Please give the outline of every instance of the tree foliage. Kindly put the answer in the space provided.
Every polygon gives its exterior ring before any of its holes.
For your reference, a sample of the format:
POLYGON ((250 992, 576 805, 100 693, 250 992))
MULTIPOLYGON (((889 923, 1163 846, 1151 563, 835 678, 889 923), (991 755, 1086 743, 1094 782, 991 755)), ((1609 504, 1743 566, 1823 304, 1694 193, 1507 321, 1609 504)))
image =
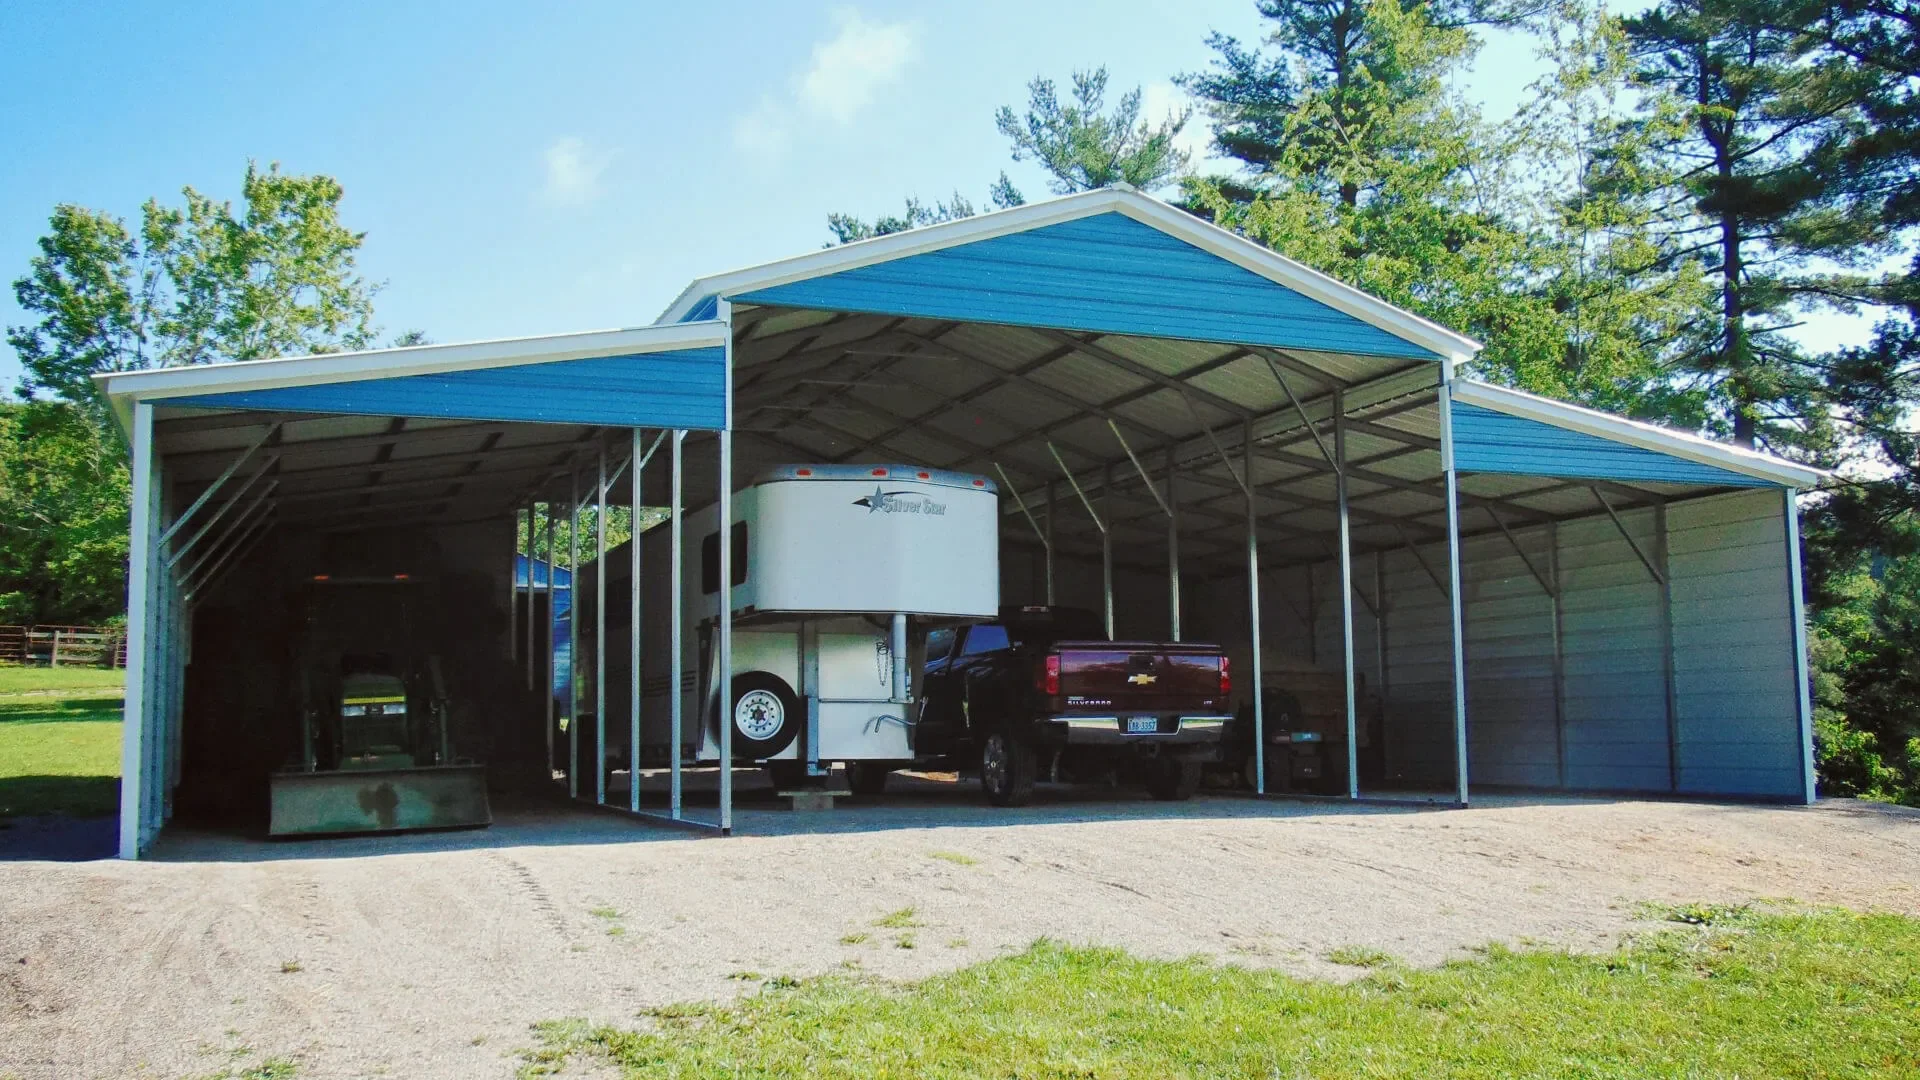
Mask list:
MULTIPOLYGON (((1105 67, 1072 74, 1073 100, 1062 103, 1054 81, 1039 77, 1030 82, 1028 106, 1023 119, 1008 105, 997 111, 996 126, 1011 141, 1013 161, 1036 160, 1049 173, 1049 185, 1058 195, 1091 190, 1121 182, 1149 191, 1169 186, 1187 165, 1187 156, 1173 144, 1190 117, 1184 112, 1166 117, 1157 124, 1141 117, 1142 94, 1138 86, 1124 94, 1110 111, 1105 105, 1108 72, 1105 67)), ((870 221, 839 212, 828 215, 829 247, 975 215, 974 205, 956 189, 949 201, 929 204, 908 196, 902 214, 882 216, 870 221)), ((1003 171, 989 187, 987 201, 996 210, 1025 204, 1025 198, 1003 171)))
MULTIPOLYGON (((25 373, 17 392, 25 400, 0 411, 0 621, 95 623, 123 611, 130 489, 124 451, 90 379, 95 374, 163 366, 220 362, 368 347, 373 343, 372 288, 358 273, 355 260, 364 238, 339 220, 342 186, 331 177, 293 175, 247 165, 238 208, 186 187, 179 207, 148 200, 136 228, 110 213, 70 204, 56 206, 26 274, 14 282, 16 300, 35 321, 6 331, 25 373)), ((425 336, 411 330, 395 343, 422 344, 425 336)))
POLYGON ((80 408, 66 402, 33 401, 0 404, 0 624, 43 622, 92 625, 108 621, 123 612, 129 485, 122 445, 80 408))
POLYGON ((996 112, 996 127, 1011 143, 1013 161, 1036 160, 1050 175, 1050 185, 1055 194, 1069 194, 1125 183, 1142 190, 1153 191, 1173 181, 1188 166, 1188 156, 1174 142, 1192 115, 1187 110, 1154 123, 1141 117, 1142 91, 1137 87, 1121 95, 1110 112, 1105 105, 1108 71, 1104 68, 1071 74, 1072 98, 1063 102, 1052 79, 1036 78, 1029 84, 1029 104, 1024 116, 1017 116, 1011 106, 1003 106, 996 112))
POLYGON ((137 231, 111 214, 66 203, 56 207, 27 274, 13 283, 17 302, 39 321, 9 328, 6 336, 24 367, 21 395, 49 394, 76 404, 97 404, 89 376, 105 372, 362 348, 373 343, 372 288, 359 275, 354 261, 365 236, 347 229, 338 219, 343 187, 331 177, 283 174, 276 164, 263 171, 250 162, 244 175, 240 209, 185 187, 180 207, 147 201, 137 231))

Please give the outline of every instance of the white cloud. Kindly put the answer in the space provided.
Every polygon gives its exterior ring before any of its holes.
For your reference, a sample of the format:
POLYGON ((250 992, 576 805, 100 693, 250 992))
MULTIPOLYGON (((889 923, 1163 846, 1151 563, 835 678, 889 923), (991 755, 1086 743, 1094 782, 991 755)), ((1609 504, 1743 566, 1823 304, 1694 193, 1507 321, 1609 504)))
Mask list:
POLYGON ((794 129, 800 125, 825 121, 841 127, 849 126, 888 84, 897 81, 917 54, 918 29, 910 23, 879 23, 867 21, 854 9, 844 8, 834 11, 835 35, 814 45, 808 67, 794 78, 785 94, 763 96, 752 109, 735 119, 734 140, 741 149, 767 156, 778 156, 790 146, 794 129))
POLYGON ((545 176, 543 195, 548 202, 564 206, 581 206, 592 202, 601 192, 600 180, 608 164, 609 155, 591 147, 580 137, 566 136, 556 140, 543 153, 545 176))
POLYGON ((1195 108, 1185 126, 1174 141, 1174 147, 1189 154, 1191 166, 1197 167, 1210 157, 1210 130, 1205 117, 1195 106, 1194 99, 1184 90, 1169 82, 1161 81, 1147 84, 1143 89, 1140 119, 1150 125, 1155 126, 1189 108, 1195 108))

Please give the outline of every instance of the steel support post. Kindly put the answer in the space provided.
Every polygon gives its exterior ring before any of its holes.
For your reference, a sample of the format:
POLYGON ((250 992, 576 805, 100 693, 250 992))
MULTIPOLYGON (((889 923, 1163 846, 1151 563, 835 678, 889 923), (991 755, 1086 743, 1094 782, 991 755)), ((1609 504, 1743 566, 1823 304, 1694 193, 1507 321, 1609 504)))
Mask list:
POLYGON ((568 534, 569 544, 570 601, 567 619, 569 632, 568 703, 568 797, 577 799, 580 795, 579 778, 580 749, 579 745, 580 689, 578 671, 581 654, 579 648, 578 608, 581 599, 578 593, 578 576, 580 556, 579 534, 581 511, 579 467, 575 465, 569 469, 569 492, 570 522, 568 534))
POLYGON ((132 452, 128 635, 126 681, 127 693, 123 711, 119 855, 124 859, 137 859, 140 854, 146 791, 146 729, 151 712, 152 653, 156 652, 153 625, 155 582, 165 566, 158 549, 157 476, 153 438, 153 405, 136 402, 130 436, 132 452))
POLYGON ((1655 555, 1659 565, 1658 583, 1660 590, 1660 640, 1666 727, 1669 792, 1678 792, 1680 771, 1677 693, 1671 583, 1665 503, 1657 503, 1653 508, 1655 555))
POLYGON ((669 594, 669 651, 672 658, 667 670, 670 683, 669 701, 670 751, 670 815, 675 821, 682 818, 683 699, 684 689, 682 623, 684 613, 682 589, 684 584, 683 549, 683 451, 687 430, 681 429, 673 431, 671 451, 670 553, 671 567, 669 594))
MULTIPOLYGON (((732 820, 732 801, 733 733, 731 684, 733 660, 731 587, 732 583, 732 503, 731 488, 732 456, 731 431, 723 430, 718 433, 719 446, 717 488, 719 534, 718 551, 718 603, 714 658, 714 677, 720 692, 719 756, 720 760, 719 803, 720 826, 723 832, 730 831, 732 820)), ((729 347, 729 380, 731 376, 731 351, 729 347)))
POLYGON ((607 720, 605 663, 606 657, 606 573, 608 493, 607 449, 603 438, 598 447, 599 475, 596 490, 596 554, 594 564, 595 576, 595 802, 600 805, 606 804, 606 724, 607 720))
POLYGON ((634 538, 627 543, 634 556, 634 606, 630 612, 634 621, 634 630, 627 635, 632 653, 632 667, 628 667, 628 690, 634 694, 626 754, 626 808, 639 814, 639 650, 646 634, 639 624, 639 571, 641 564, 639 557, 639 512, 643 506, 639 481, 648 467, 641 439, 643 432, 635 427, 634 432, 634 470, 630 476, 634 485, 634 528, 634 538))
POLYGON ((555 519, 553 506, 550 501, 546 506, 545 554, 547 613, 545 643, 545 651, 547 662, 543 696, 545 703, 545 724, 546 774, 544 780, 550 781, 554 767, 556 706, 554 685, 557 671, 557 605, 555 601, 555 519))
POLYGON ((1376 615, 1376 683, 1375 692, 1384 704, 1389 690, 1388 635, 1388 619, 1389 605, 1385 589, 1384 550, 1375 550, 1374 556, 1375 599, 1376 615))
POLYGON ((1462 805, 1468 804, 1469 788, 1463 603, 1460 542, 1458 477, 1453 446, 1451 398, 1451 365, 1443 368, 1443 380, 1438 392, 1442 466, 1444 478, 1448 564, 1453 711, 1456 761, 1456 799, 1462 805))
POLYGON ((525 624, 524 647, 527 689, 533 691, 536 678, 534 616, 534 560, 536 541, 536 503, 529 501, 526 511, 526 549, 525 562, 527 579, 525 591, 525 624))
POLYGON ((1796 680, 1795 700, 1798 716, 1803 772, 1803 800, 1810 805, 1817 797, 1813 738, 1811 693, 1809 678, 1804 591, 1797 491, 1788 487, 1784 492, 1784 510, 1792 627, 1793 668, 1796 680))
MULTIPOLYGON (((1107 640, 1111 641, 1116 639, 1113 575, 1113 550, 1110 530, 1103 524, 1101 532, 1103 609, 1104 624, 1107 640)), ((1109 464, 1103 471, 1102 505, 1107 511, 1107 518, 1111 518, 1112 506, 1112 468, 1109 464)))
POLYGON ((1175 480, 1176 472, 1174 449, 1170 444, 1165 451, 1166 485, 1166 508, 1168 519, 1168 553, 1170 640, 1177 642, 1182 640, 1182 608, 1179 539, 1180 528, 1178 499, 1175 480))
POLYGON ((1554 717, 1555 723, 1557 780, 1559 787, 1564 790, 1567 784, 1566 679, 1564 648, 1564 620, 1557 523, 1549 522, 1547 526, 1548 546, 1547 564, 1549 575, 1554 585, 1550 598, 1552 607, 1552 664, 1554 717))
POLYGON ((1057 514, 1056 483, 1049 481, 1046 487, 1046 523, 1044 540, 1045 554, 1045 569, 1046 601, 1049 606, 1056 603, 1054 540, 1054 524, 1057 514))
POLYGON ((1347 786, 1350 799, 1358 797, 1357 702, 1355 679, 1355 638, 1354 591, 1348 487, 1346 471, 1346 424, 1342 391, 1336 387, 1332 392, 1334 413, 1334 435, 1333 462, 1335 467, 1338 513, 1339 565, 1343 643, 1343 661, 1347 750, 1347 786))
MULTIPOLYGON (((1256 793, 1264 795, 1266 791, 1265 752, 1266 730, 1264 721, 1263 680, 1264 657, 1262 644, 1257 525, 1258 517, 1254 494, 1253 473, 1254 447, 1250 421, 1243 421, 1244 477, 1241 485, 1245 494, 1247 575, 1251 641, 1250 680, 1252 686, 1256 780, 1256 793)), ((1223 452, 1221 457, 1230 465, 1223 452)))

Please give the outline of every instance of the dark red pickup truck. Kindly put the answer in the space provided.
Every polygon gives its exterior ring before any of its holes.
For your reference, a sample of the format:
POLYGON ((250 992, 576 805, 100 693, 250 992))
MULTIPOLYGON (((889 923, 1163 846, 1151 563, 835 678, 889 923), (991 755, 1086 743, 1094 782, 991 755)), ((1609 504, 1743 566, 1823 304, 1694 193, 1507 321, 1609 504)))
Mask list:
POLYGON ((1093 779, 1112 776, 1141 783, 1158 799, 1186 799, 1198 785, 1202 760, 1212 757, 1229 716, 1230 672, 1223 650, 1211 644, 1106 640, 1097 617, 1082 609, 1051 607, 1004 608, 999 621, 937 631, 929 635, 920 716, 915 734, 916 756, 945 758, 957 768, 978 768, 988 800, 1003 807, 1025 803, 1038 779, 1093 779))

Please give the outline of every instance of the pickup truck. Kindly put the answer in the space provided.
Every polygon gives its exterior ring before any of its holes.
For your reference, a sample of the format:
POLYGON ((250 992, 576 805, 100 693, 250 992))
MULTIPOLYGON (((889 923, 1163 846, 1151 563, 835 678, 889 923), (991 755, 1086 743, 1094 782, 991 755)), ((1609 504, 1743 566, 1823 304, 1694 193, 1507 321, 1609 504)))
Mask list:
POLYGON ((1023 805, 1042 775, 1056 779, 1089 779, 1113 775, 1141 782, 1155 799, 1183 800, 1199 786, 1202 762, 1214 755, 1228 720, 1231 687, 1228 660, 1218 645, 1107 640, 1095 615, 1082 609, 1030 606, 1002 609, 1000 620, 933 631, 928 637, 920 714, 915 731, 916 756, 942 756, 963 769, 977 765, 987 801, 1000 806, 1023 805))

